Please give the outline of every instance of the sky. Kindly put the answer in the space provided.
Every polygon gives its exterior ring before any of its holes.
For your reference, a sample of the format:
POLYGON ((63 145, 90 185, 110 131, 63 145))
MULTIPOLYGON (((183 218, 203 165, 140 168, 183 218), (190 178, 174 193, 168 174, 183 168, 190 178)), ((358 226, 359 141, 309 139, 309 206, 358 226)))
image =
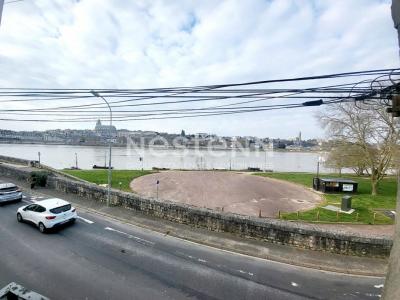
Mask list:
MULTIPOLYGON (((144 0, 25 0, 4 5, 0 32, 0 87, 59 88, 144 88, 204 85, 262 80, 375 69, 399 67, 399 53, 396 34, 390 12, 390 1, 374 0, 225 0, 176 0, 172 1, 144 0)), ((292 138, 301 131, 304 138, 322 137, 324 133, 316 118, 319 109, 302 109, 213 117, 168 120, 134 121, 116 124, 117 128, 124 128, 132 130, 150 130, 177 133, 184 129, 187 133, 206 132, 220 135, 292 138)), ((0 121, 0 129, 27 130, 40 130, 60 128, 94 128, 94 123, 53 124, 0 121)))

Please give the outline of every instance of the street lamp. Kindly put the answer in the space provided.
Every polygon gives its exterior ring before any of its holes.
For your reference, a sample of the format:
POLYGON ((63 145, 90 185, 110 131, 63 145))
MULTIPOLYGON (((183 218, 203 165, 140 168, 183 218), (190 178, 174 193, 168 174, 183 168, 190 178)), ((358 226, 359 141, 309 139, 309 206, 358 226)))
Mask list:
POLYGON ((320 164, 324 162, 324 158, 321 156, 318 157, 317 168, 317 178, 319 178, 319 176, 320 164))
POLYGON ((107 105, 109 109, 110 117, 109 136, 109 155, 108 174, 108 189, 107 202, 107 206, 110 206, 111 200, 111 188, 112 168, 111 162, 112 148, 112 140, 111 142, 112 136, 112 111, 110 106, 107 100, 98 93, 96 91, 92 90, 91 93, 92 94, 96 97, 101 98, 107 105))

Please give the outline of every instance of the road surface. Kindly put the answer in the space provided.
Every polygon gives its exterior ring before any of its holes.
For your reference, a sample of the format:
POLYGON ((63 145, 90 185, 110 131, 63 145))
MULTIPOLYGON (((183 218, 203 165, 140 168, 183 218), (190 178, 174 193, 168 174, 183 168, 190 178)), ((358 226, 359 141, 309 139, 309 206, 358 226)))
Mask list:
POLYGON ((379 299, 382 288, 383 278, 351 276, 297 267, 232 253, 192 243, 134 226, 125 224, 93 214, 78 212, 81 218, 75 224, 47 234, 42 234, 32 225, 18 223, 16 219, 16 209, 20 206, 40 199, 25 193, 23 203, 0 206, 0 288, 13 281, 53 299, 224 299, 379 299))

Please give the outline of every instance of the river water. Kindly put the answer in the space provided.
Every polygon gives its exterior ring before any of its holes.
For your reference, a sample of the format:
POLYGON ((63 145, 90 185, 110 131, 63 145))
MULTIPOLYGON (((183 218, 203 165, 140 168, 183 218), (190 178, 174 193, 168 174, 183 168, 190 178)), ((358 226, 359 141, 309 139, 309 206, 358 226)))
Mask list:
MULTIPOLYGON (((216 150, 212 151, 195 149, 181 149, 147 148, 113 147, 112 152, 112 166, 117 169, 151 169, 152 167, 178 169, 223 169, 242 170, 251 167, 276 171, 299 172, 316 172, 319 153, 311 152, 256 151, 234 150, 216 150)), ((75 157, 77 156, 79 169, 91 169, 94 164, 104 166, 108 149, 104 147, 59 145, 15 144, 0 144, 0 155, 6 155, 31 160, 38 160, 38 151, 40 154, 42 163, 58 169, 69 168, 75 165, 75 157)), ((333 170, 325 168, 321 165, 320 172, 328 172, 333 170)))

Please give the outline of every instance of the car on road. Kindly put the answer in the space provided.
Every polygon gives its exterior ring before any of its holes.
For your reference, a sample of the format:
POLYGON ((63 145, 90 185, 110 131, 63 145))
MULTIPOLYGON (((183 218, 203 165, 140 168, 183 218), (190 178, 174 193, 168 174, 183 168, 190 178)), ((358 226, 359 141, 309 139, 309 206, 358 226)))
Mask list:
POLYGON ((64 200, 56 198, 51 198, 20 207, 17 211, 17 220, 20 222, 24 222, 24 221, 32 223, 38 227, 40 232, 45 233, 48 229, 55 228, 68 223, 74 223, 77 217, 77 213, 75 208, 68 202, 64 200))
POLYGON ((22 199, 22 193, 18 186, 12 183, 0 183, 0 204, 3 204, 11 202, 21 201, 22 199))

